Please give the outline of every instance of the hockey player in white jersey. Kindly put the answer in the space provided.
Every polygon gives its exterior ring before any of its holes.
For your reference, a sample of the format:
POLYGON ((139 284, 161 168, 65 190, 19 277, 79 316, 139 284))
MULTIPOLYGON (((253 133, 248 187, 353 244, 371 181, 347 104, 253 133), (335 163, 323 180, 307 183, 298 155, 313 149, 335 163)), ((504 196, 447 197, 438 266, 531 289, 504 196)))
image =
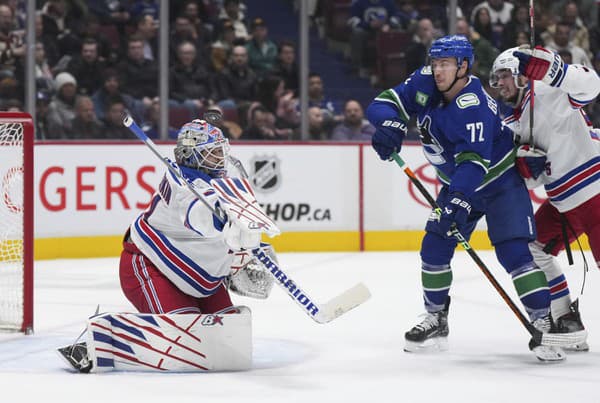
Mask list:
MULTIPOLYGON (((163 178, 147 209, 137 217, 125 235, 120 262, 120 280, 123 291, 132 304, 142 313, 206 313, 225 312, 233 306, 226 286, 228 279, 235 275, 245 276, 244 267, 254 259, 251 250, 260 247, 261 230, 250 230, 235 219, 228 219, 224 225, 204 203, 200 201, 180 179, 168 171, 163 178)), ((203 193, 205 200, 214 207, 219 205, 218 195, 210 184, 211 179, 225 177, 230 145, 220 129, 202 120, 195 120, 184 125, 179 132, 174 152, 177 165, 183 177, 191 181, 203 193)), ((262 281, 266 282, 272 279, 265 271, 262 281)))
MULTIPOLYGON (((108 313, 92 316, 87 323, 87 341, 62 348, 57 351, 79 372, 100 372, 114 370, 204 371, 209 370, 237 370, 250 368, 252 359, 251 318, 249 308, 233 305, 228 290, 245 296, 267 298, 274 280, 263 264, 254 257, 253 252, 260 251, 276 261, 275 254, 268 244, 261 244, 260 239, 264 228, 250 227, 240 216, 245 210, 234 212, 230 208, 235 194, 248 196, 252 192, 247 181, 228 177, 226 167, 229 155, 229 143, 220 130, 203 120, 194 120, 180 128, 174 153, 176 162, 165 174, 147 209, 134 220, 124 237, 119 272, 121 286, 125 295, 140 313, 108 313), (223 191, 233 194, 227 201, 222 198, 223 191), (203 200, 193 193, 192 188, 203 195, 203 200), (220 212, 225 212, 227 217, 216 216, 220 212), (232 188, 221 182, 232 182, 232 188)), ((257 211, 252 211, 253 217, 261 218, 257 211)))
MULTIPOLYGON (((559 333, 581 330, 583 326, 578 309, 578 301, 572 302, 565 276, 554 258, 565 246, 565 233, 570 243, 583 233, 587 235, 596 263, 600 267, 600 140, 582 108, 594 100, 600 91, 600 79, 595 71, 585 66, 565 64, 559 55, 541 47, 532 50, 527 48, 512 48, 505 51, 495 59, 489 84, 498 90, 503 101, 512 108, 503 122, 514 131, 516 143, 520 145, 517 155, 517 165, 529 188, 544 185, 548 198, 535 213, 537 237, 529 246, 538 266, 544 270, 551 290, 552 311, 559 333), (530 107, 534 112, 532 129, 530 132, 530 107), (532 97, 530 83, 534 79, 534 96, 532 97)), ((587 351, 587 342, 572 348, 587 351)))

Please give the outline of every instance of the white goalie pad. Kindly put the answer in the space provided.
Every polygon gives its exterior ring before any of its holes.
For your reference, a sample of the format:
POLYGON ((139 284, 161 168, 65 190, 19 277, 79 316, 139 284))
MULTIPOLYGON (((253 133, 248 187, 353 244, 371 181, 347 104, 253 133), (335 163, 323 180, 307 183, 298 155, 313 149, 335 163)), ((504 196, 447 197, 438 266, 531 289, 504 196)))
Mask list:
POLYGON ((272 220, 267 216, 258 203, 250 184, 247 179, 233 178, 215 178, 210 182, 218 195, 221 206, 227 213, 228 217, 242 223, 244 227, 253 230, 264 232, 271 237, 275 236, 280 234, 280 230, 272 220))
POLYGON ((251 312, 247 307, 238 307, 241 313, 225 314, 166 314, 156 315, 132 313, 107 313, 89 318, 87 325, 87 343, 88 355, 93 364, 91 372, 104 372, 116 370, 127 371, 157 371, 196 372, 246 370, 252 366, 252 345, 251 312))

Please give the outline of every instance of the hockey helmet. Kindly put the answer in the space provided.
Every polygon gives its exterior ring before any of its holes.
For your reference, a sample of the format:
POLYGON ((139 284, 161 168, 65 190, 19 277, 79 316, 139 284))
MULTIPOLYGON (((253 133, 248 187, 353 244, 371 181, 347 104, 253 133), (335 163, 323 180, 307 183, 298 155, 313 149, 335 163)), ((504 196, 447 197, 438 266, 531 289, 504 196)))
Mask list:
POLYGON ((513 53, 520 49, 517 47, 513 47, 502 52, 494 61, 489 79, 489 83, 492 88, 499 88, 499 81, 503 74, 511 74, 513 78, 517 91, 515 96, 508 99, 503 96, 503 102, 510 106, 515 107, 519 104, 523 98, 527 84, 519 81, 519 60, 513 53))
POLYGON ((519 74, 519 59, 512 54, 520 49, 518 47, 514 47, 508 49, 504 51, 494 60, 490 77, 489 83, 492 88, 498 88, 498 80, 499 78, 498 73, 506 70, 510 72, 514 78, 517 84, 517 78, 519 74))
POLYGON ((448 35, 440 38, 434 41, 431 46, 428 54, 431 59, 454 57, 457 59, 457 65, 460 66, 463 60, 467 60, 469 69, 471 68, 474 62, 474 53, 472 45, 466 37, 462 35, 448 35))
POLYGON ((182 126, 177 135, 177 144, 174 151, 176 162, 180 165, 200 170, 208 174, 212 177, 222 177, 225 173, 225 168, 229 153, 229 143, 220 129, 210 124, 203 120, 196 119, 182 126))

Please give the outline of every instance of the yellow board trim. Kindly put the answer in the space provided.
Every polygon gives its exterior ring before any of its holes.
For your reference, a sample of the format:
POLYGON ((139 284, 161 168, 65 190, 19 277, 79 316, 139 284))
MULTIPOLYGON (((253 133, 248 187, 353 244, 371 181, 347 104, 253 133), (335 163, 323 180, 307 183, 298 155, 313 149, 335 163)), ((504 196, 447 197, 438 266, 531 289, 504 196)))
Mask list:
MULTIPOLYGON (((49 238, 35 239, 34 245, 35 251, 34 255, 36 259, 110 257, 119 256, 122 248, 122 236, 98 236, 92 237, 49 238)), ((360 237, 357 231, 345 231, 343 232, 288 232, 274 238, 263 237, 263 241, 271 243, 278 252, 329 252, 360 251, 360 237)), ((419 251, 424 231, 371 231, 364 234, 364 243, 365 251, 419 251)), ((490 250, 492 246, 485 231, 475 231, 470 239, 471 246, 476 250, 490 250)), ((590 250, 587 238, 584 234, 580 240, 584 249, 590 250)), ((573 243, 572 248, 578 248, 577 244, 573 243)))

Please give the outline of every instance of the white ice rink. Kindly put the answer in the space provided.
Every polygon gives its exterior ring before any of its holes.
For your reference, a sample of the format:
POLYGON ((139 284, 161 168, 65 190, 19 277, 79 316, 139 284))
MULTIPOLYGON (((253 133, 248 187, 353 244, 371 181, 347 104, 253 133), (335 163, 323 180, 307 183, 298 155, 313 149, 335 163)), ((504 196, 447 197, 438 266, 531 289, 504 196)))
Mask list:
MULTIPOLYGON (((102 311, 133 311, 120 291, 117 273, 117 259, 37 261, 35 271, 35 334, 31 336, 14 335, 0 336, 0 403, 93 402, 172 402, 309 403, 350 402, 407 402, 466 403, 600 402, 600 275, 589 253, 590 268, 581 302, 583 318, 589 332, 590 353, 569 354, 567 362, 549 365, 540 363, 527 348, 528 334, 465 252, 457 252, 453 265, 454 279, 449 319, 450 333, 448 352, 435 354, 411 354, 403 352, 403 333, 416 323, 422 309, 418 253, 329 253, 281 254, 281 265, 315 300, 323 302, 362 280, 371 290, 372 299, 327 325, 313 323, 276 285, 268 301, 260 301, 233 296, 236 303, 250 306, 253 312, 254 352, 253 369, 245 372, 178 374, 134 373, 72 374, 54 352, 56 348, 73 342, 99 303, 102 311)), ((480 252, 482 258, 517 302, 512 285, 491 252, 480 252)), ((576 268, 566 270, 572 293, 578 295, 582 279, 581 256, 577 256, 576 268)))

